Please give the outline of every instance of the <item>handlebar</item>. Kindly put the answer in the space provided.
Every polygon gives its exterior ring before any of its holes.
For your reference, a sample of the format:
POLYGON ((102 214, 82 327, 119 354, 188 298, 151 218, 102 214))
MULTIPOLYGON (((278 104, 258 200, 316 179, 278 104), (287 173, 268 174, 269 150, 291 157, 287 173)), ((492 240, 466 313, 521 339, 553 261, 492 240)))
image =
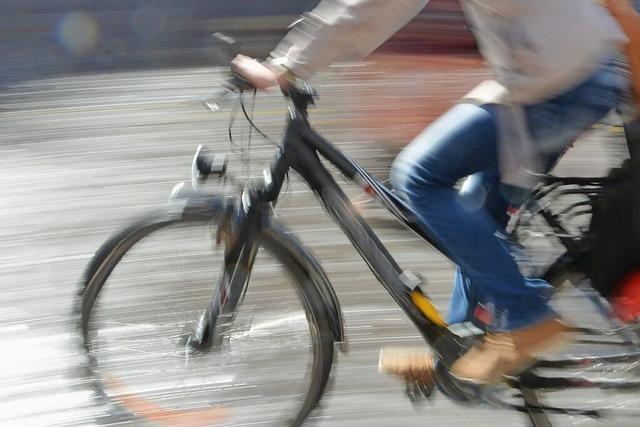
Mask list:
MULTIPOLYGON (((213 112, 220 110, 222 104, 233 96, 238 94, 246 90, 255 90, 254 86, 248 81, 236 73, 231 72, 231 76, 224 82, 220 86, 215 92, 203 101, 206 107, 213 112)), ((281 86, 281 90, 284 96, 290 99, 298 111, 302 112, 305 116, 309 105, 313 105, 317 96, 317 91, 307 82, 301 79, 295 78, 287 80, 286 85, 281 86)))
POLYGON ((215 91, 207 98, 203 102, 207 108, 214 112, 219 110, 221 105, 228 99, 244 90, 250 90, 254 88, 249 82, 236 74, 232 74, 230 78, 223 82, 217 90, 215 91))
MULTIPOLYGON (((231 64, 230 73, 230 77, 211 95, 203 101, 206 107, 212 111, 218 111, 222 103, 233 95, 240 93, 245 90, 254 90, 255 88, 249 81, 245 79, 233 69, 233 64, 231 64)), ((301 112, 305 118, 308 106, 314 104, 314 99, 317 95, 317 93, 308 82, 295 78, 288 78, 280 88, 284 96, 290 98, 297 110, 301 112)), ((219 51, 224 53, 230 63, 241 53, 240 45, 235 39, 224 34, 218 32, 211 35, 219 51)))

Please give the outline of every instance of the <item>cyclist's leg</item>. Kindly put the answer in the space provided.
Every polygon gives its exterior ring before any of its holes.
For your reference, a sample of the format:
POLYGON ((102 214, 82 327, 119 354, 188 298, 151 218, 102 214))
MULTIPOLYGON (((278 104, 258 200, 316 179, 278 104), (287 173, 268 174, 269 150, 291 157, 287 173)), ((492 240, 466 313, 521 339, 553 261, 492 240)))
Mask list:
MULTIPOLYGON (((463 204, 469 208, 473 207, 486 209, 491 217, 495 220, 501 230, 505 229, 509 220, 507 199, 504 197, 499 179, 499 174, 492 172, 480 172, 466 178, 459 192, 463 204)), ((449 324, 462 323, 473 319, 473 311, 477 303, 474 296, 473 286, 469 277, 463 273, 460 267, 456 266, 447 320, 449 324)))
POLYGON ((459 195, 463 204, 468 209, 485 209, 502 230, 506 228, 509 218, 507 211, 509 204, 504 194, 499 174, 494 171, 483 171, 473 174, 465 179, 459 191, 459 195))
POLYGON ((473 285, 469 277, 463 273, 459 266, 457 266, 454 275, 453 284, 447 317, 448 325, 465 322, 473 320, 473 310, 477 303, 477 301, 474 296, 474 290, 473 285))
MULTIPOLYGON (((566 147, 584 131, 603 117, 615 106, 628 83, 624 74, 620 69, 609 65, 604 67, 591 78, 564 94, 547 102, 527 107, 527 117, 532 134, 539 145, 548 171, 564 153, 566 147)), ((463 203, 468 206, 483 206, 500 227, 505 227, 508 220, 506 198, 502 196, 507 191, 514 190, 501 185, 495 173, 482 172, 471 176, 466 180, 460 193, 461 199, 469 199, 463 203)), ((449 317, 450 323, 472 320, 473 309, 476 303, 473 284, 469 277, 458 267, 455 274, 449 317)), ((546 289, 546 284, 536 279, 526 279, 532 287, 539 286, 541 290, 546 289)), ((518 193, 525 194, 522 190, 518 193)))
POLYGON ((545 102, 526 107, 526 115, 530 132, 543 158, 548 170, 552 167, 568 145, 575 141, 583 132, 602 119, 624 99, 625 92, 629 90, 628 74, 613 62, 604 66, 590 78, 563 94, 545 102))
POLYGON ((469 204, 467 198, 461 196, 454 186, 461 178, 480 172, 498 174, 496 115, 495 110, 490 106, 483 107, 467 104, 461 104, 454 107, 423 132, 395 161, 392 176, 396 188, 403 192, 419 216, 426 229, 437 238, 447 251, 450 257, 472 281, 474 297, 486 312, 482 317, 495 329, 508 330, 530 325, 549 316, 552 312, 544 299, 540 297, 538 287, 529 285, 520 272, 516 263, 507 249, 496 236, 501 227, 482 204, 469 204))
MULTIPOLYGON (((495 157, 495 119, 490 108, 461 107, 457 106, 441 118, 404 152, 396 162, 392 175, 396 187, 408 193, 416 191, 409 199, 418 213, 428 215, 441 207, 446 214, 436 218, 435 228, 446 229, 447 224, 458 229, 459 219, 472 219, 463 226, 478 218, 485 222, 476 222, 480 235, 486 239, 487 223, 489 231, 500 229, 500 220, 489 214, 487 209, 470 209, 468 204, 453 195, 453 186, 459 177, 472 174, 478 170, 497 173, 496 160, 485 155, 491 151, 495 157), (426 187, 422 201, 417 187, 426 187)), ((528 121, 533 135, 548 160, 562 152, 564 147, 603 116, 616 104, 619 94, 628 87, 618 69, 608 64, 588 80, 563 96, 546 103, 527 108, 528 121)), ((503 373, 513 373, 521 368, 531 356, 534 348, 541 349, 540 342, 550 343, 549 336, 555 336, 564 329, 557 324, 546 322, 535 328, 525 328, 512 335, 519 343, 506 357, 518 360, 509 368, 480 347, 473 349, 454 365, 457 375, 481 381, 493 381, 503 373), (528 349, 519 354, 517 348, 528 349)), ((473 276, 474 271, 458 261, 455 252, 447 243, 451 236, 435 233, 433 225, 425 223, 425 228, 433 233, 466 276, 461 274, 454 296, 467 305, 456 306, 450 315, 461 319, 472 314, 471 308, 475 302, 482 302, 485 285, 473 276)), ((546 306, 544 293, 534 289, 546 289, 548 284, 523 278, 524 285, 514 281, 514 288, 534 293, 534 298, 526 300, 531 304, 542 299, 541 307, 546 306)), ((507 315, 494 305, 487 304, 495 314, 502 314, 498 320, 498 327, 514 327, 507 315)), ((410 373, 413 357, 403 360, 410 373)), ((475 235, 466 243, 478 243, 475 235)), ((460 237, 453 235, 454 242, 460 237)), ((499 351, 504 352, 504 346, 499 351)))

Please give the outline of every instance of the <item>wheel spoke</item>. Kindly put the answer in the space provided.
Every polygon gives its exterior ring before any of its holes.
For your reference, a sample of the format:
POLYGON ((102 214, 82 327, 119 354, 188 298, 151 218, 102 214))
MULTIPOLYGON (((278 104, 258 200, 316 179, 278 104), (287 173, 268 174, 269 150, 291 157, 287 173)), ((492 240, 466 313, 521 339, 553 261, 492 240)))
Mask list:
MULTIPOLYGON (((299 424, 316 403, 327 376, 311 375, 313 370, 327 365, 321 360, 319 330, 326 334, 329 329, 326 325, 312 327, 313 321, 327 320, 318 314, 309 317, 310 310, 297 275, 283 269, 283 263, 264 248, 257 253, 248 289, 232 316, 220 321, 216 326, 221 338, 219 343, 196 353, 187 351, 186 342, 195 333, 200 318, 215 293, 224 263, 224 247, 212 248, 208 227, 186 227, 178 225, 162 228, 136 243, 120 259, 105 258, 110 275, 88 284, 99 288, 96 299, 84 301, 91 308, 84 325, 91 371, 100 395, 127 412, 148 421, 169 425, 205 425, 250 423, 299 424)), ((91 298, 96 292, 85 292, 86 298, 91 298)))

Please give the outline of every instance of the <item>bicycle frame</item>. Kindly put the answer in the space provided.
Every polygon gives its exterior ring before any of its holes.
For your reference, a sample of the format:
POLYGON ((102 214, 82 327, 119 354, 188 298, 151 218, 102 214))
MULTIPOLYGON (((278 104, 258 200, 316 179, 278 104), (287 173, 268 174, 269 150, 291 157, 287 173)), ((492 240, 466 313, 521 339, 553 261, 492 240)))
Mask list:
MULTIPOLYGON (((477 390, 460 389, 460 384, 448 375, 448 367, 467 349, 474 337, 462 337, 451 331, 429 299, 420 290, 421 280, 401 268, 371 228, 361 216, 321 161, 320 156, 330 162, 346 177, 361 187, 364 192, 377 199, 403 225, 417 234, 446 257, 447 253, 418 221, 417 216, 403 200, 311 128, 307 118, 306 106, 312 102, 312 96, 294 90, 288 94, 296 107, 290 109, 283 141, 270 167, 264 171, 264 184, 250 185, 244 189, 239 205, 233 208, 239 216, 235 242, 226 250, 229 256, 225 263, 232 269, 241 264, 243 272, 234 283, 227 283, 235 295, 228 309, 232 312, 248 279, 255 250, 260 243, 252 237, 271 218, 272 207, 276 205, 284 182, 290 169, 296 171, 318 197, 329 214, 345 233, 378 280, 418 329, 426 341, 436 352, 441 362, 436 371, 436 380, 440 389, 454 400, 475 403, 482 401, 528 413, 533 425, 548 425, 539 419, 543 411, 565 414, 579 414, 596 417, 601 415, 600 410, 584 410, 540 405, 533 393, 537 389, 596 388, 640 390, 640 381, 592 381, 574 376, 549 378, 540 377, 528 372, 509 381, 512 387, 522 390, 524 405, 509 404, 493 396, 478 396, 477 390)), ((580 271, 582 249, 579 240, 568 236, 557 216, 547 209, 534 204, 532 214, 540 214, 554 231, 561 237, 561 243, 567 248, 567 256, 559 260, 580 271)), ((606 356, 580 357, 549 361, 540 360, 535 367, 564 369, 640 359, 640 353, 637 348, 630 352, 606 356)), ((535 204, 558 185, 603 185, 604 178, 557 178, 549 176, 541 187, 534 191, 531 201, 535 204)), ((334 305, 333 320, 342 321, 335 293, 329 282, 325 280, 327 303, 334 305)), ((579 328, 575 330, 597 335, 613 335, 638 326, 630 325, 618 329, 602 330, 579 328)), ((212 304, 221 304, 220 295, 216 295, 212 304)), ((334 333, 341 337, 342 330, 340 325, 334 333)), ((313 258, 305 252, 304 257, 313 258)))
POLYGON ((303 112, 291 109, 282 145, 278 155, 265 175, 265 186, 258 190, 258 200, 263 204, 275 204, 289 169, 297 171, 321 201, 330 215, 346 235, 377 278, 394 300, 402 309, 445 363, 450 363, 458 357, 462 349, 456 336, 446 327, 446 323, 428 299, 415 291, 422 282, 411 273, 403 271, 373 231, 357 211, 329 172, 320 161, 319 154, 335 166, 344 176, 358 184, 368 194, 376 198, 404 225, 415 232, 439 250, 445 253, 419 224, 414 213, 402 200, 312 129, 303 112))

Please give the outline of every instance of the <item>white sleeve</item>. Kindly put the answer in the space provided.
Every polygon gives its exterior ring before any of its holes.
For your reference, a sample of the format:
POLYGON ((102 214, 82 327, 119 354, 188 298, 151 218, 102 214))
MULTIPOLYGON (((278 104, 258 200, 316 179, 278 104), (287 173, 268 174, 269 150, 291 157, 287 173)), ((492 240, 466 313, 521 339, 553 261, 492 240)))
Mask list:
POLYGON ((271 54, 272 62, 286 67, 299 77, 307 79, 336 61, 362 59, 400 29, 421 11, 429 0, 323 0, 310 12, 306 13, 293 25, 291 30, 271 54))

